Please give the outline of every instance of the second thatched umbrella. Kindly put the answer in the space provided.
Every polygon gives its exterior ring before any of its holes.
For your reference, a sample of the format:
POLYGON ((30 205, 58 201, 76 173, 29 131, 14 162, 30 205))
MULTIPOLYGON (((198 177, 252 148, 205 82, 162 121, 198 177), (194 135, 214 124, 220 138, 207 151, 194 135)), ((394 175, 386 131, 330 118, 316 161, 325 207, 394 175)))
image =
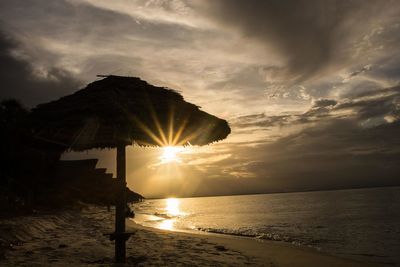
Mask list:
POLYGON ((86 88, 80 90, 71 95, 63 97, 55 101, 39 105, 33 109, 31 116, 33 124, 34 138, 58 144, 65 147, 65 150, 81 151, 96 148, 117 148, 117 178, 120 185, 119 196, 116 207, 116 226, 114 236, 116 241, 115 260, 119 262, 125 262, 125 242, 128 236, 125 232, 125 208, 126 202, 125 189, 126 185, 125 170, 125 149, 126 145, 155 146, 203 145, 224 139, 231 132, 227 122, 200 110, 198 106, 186 102, 179 93, 171 89, 153 86, 138 78, 132 77, 108 76, 103 79, 89 84, 86 88))

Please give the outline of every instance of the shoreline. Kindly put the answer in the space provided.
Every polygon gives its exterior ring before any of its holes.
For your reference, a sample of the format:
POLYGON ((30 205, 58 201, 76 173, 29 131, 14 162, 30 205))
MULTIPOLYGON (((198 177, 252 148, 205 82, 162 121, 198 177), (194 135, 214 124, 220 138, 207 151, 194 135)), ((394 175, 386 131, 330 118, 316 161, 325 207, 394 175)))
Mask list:
MULTIPOLYGON (((250 238, 209 233, 196 233, 180 232, 158 229, 140 225, 128 219, 126 219, 127 230, 137 231, 127 242, 127 264, 118 266, 264 266, 275 267, 352 266, 356 267, 369 266, 380 266, 336 257, 288 244, 282 244, 275 241, 261 241, 250 238)), ((109 212, 103 207, 89 206, 81 210, 58 211, 51 214, 40 214, 0 220, 0 241, 9 247, 3 247, 4 253, 0 260, 0 266, 116 266, 113 262, 114 250, 114 243, 102 234, 112 232, 114 228, 114 211, 109 212)))
POLYGON ((348 267, 377 266, 381 265, 363 262, 331 255, 317 251, 311 248, 303 247, 283 242, 267 240, 259 240, 248 237, 223 234, 215 233, 178 230, 166 230, 142 225, 137 223, 132 220, 128 220, 127 227, 137 230, 153 232, 159 235, 173 235, 177 238, 185 237, 198 238, 204 238, 222 248, 228 250, 236 251, 253 259, 256 266, 303 267, 324 266, 341 267, 350 266, 348 267))

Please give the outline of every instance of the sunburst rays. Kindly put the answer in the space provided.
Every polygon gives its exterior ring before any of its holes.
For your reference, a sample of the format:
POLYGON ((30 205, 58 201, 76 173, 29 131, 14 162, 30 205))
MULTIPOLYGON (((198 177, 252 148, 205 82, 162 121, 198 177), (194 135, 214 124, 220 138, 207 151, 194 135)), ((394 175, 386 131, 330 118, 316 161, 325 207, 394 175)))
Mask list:
MULTIPOLYGON (((207 135, 208 127, 203 127, 200 124, 195 131, 191 132, 187 132, 187 128, 188 122, 190 118, 190 114, 185 114, 183 118, 177 118, 174 107, 171 103, 168 113, 166 116, 166 122, 160 120, 151 103, 149 103, 148 110, 151 115, 152 121, 151 125, 143 123, 137 116, 133 117, 134 121, 139 127, 143 131, 158 145, 162 147, 167 147, 184 146, 191 145, 191 140, 197 139, 201 136, 207 135)), ((135 140, 141 144, 146 145, 146 142, 139 140, 135 140)))

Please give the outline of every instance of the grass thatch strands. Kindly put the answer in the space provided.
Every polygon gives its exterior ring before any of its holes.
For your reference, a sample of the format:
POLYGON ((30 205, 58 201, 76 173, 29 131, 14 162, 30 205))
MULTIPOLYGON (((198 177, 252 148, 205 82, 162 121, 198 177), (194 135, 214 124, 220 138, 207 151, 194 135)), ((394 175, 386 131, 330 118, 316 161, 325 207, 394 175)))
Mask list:
POLYGON ((71 149, 80 151, 95 148, 113 148, 122 143, 127 145, 136 144, 142 146, 203 145, 224 139, 230 133, 230 129, 226 121, 201 111, 199 107, 185 101, 182 96, 176 90, 153 86, 138 78, 115 76, 110 75, 101 80, 90 83, 87 87, 78 91, 73 94, 48 103, 39 105, 33 109, 32 115, 34 134, 37 138, 49 140, 53 142, 65 144, 71 149))

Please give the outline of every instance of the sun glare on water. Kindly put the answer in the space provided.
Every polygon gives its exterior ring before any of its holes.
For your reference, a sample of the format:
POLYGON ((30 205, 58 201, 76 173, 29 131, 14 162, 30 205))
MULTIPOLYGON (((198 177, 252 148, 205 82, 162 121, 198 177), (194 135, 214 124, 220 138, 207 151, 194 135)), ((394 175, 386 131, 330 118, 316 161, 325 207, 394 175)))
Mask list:
POLYGON ((176 223, 177 217, 183 215, 183 214, 180 209, 180 203, 179 199, 173 198, 169 198, 165 200, 165 210, 167 214, 171 218, 165 219, 160 222, 158 227, 161 229, 168 230, 173 230, 174 228, 174 224, 176 223))
POLYGON ((181 211, 180 213, 179 204, 180 204, 178 199, 174 198, 168 198, 166 201, 166 209, 169 215, 176 216, 180 215, 181 211))

